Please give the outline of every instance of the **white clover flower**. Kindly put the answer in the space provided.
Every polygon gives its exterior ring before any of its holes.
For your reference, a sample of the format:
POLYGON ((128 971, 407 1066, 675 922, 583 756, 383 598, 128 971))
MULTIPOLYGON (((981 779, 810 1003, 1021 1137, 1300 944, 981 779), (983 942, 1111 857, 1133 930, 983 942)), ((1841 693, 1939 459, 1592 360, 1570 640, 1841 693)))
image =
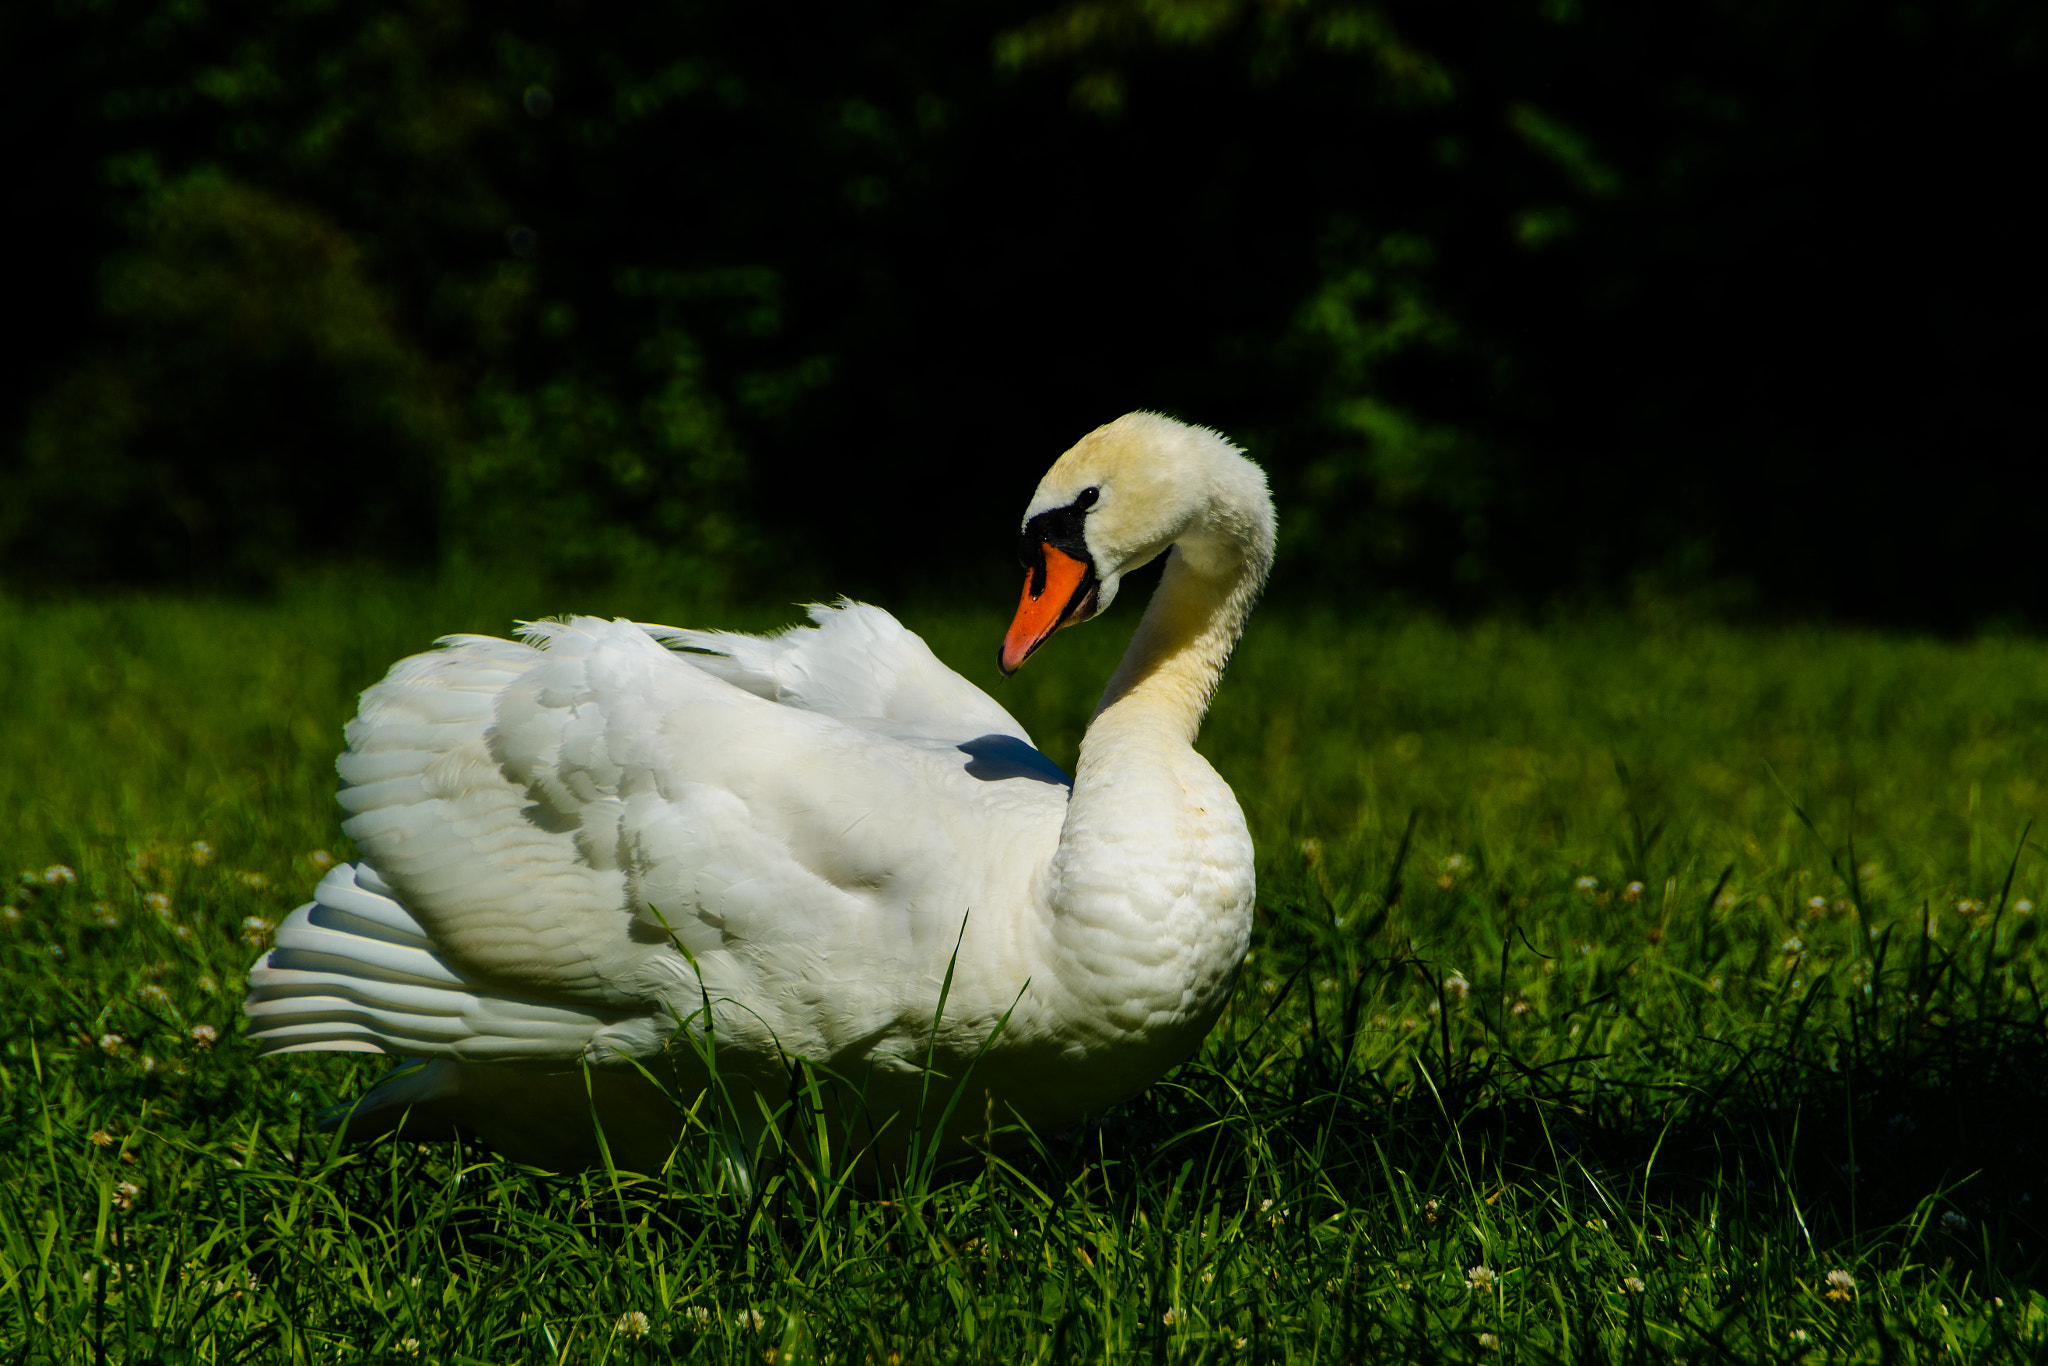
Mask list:
POLYGON ((1960 914, 1966 916, 1976 915, 1982 908, 1979 901, 1967 898, 1958 901, 1955 906, 1955 910, 1960 914))
POLYGON ((267 943, 274 926, 269 920, 256 916, 248 916, 241 923, 241 942, 251 947, 262 947, 267 943))
POLYGON ((708 1307, 700 1305, 691 1305, 684 1310, 684 1315, 696 1325, 708 1325, 712 1319, 712 1312, 708 1307))
POLYGON ((68 866, 60 864, 53 864, 44 869, 40 878, 46 886, 75 884, 77 880, 74 870, 68 866))
POLYGON ((1453 854, 1442 860, 1442 870, 1454 876, 1463 872, 1468 866, 1468 860, 1461 854, 1453 854))
POLYGON ((418 1355, 422 1349, 422 1344, 417 1338, 407 1337, 400 1340, 398 1345, 401 1351, 409 1355, 418 1355))
POLYGON ((95 1146, 102 1149, 111 1147, 117 1142, 110 1130, 103 1128, 93 1130, 89 1136, 89 1142, 95 1146))
POLYGON ((1622 898, 1624 902, 1633 903, 1640 901, 1646 889, 1645 884, 1639 881, 1630 881, 1623 889, 1622 898))
POLYGON ((1966 1229, 1969 1225, 1969 1219, 1958 1211, 1951 1209, 1943 1213, 1941 1220, 1943 1227, 1951 1231, 1960 1231, 1966 1229))
POLYGON ((1168 1307, 1161 1315, 1161 1320, 1162 1325, 1170 1327, 1174 1325, 1178 1318, 1176 1308, 1168 1307))
POLYGON ((2012 908, 2014 913, 2018 915, 2027 915, 2033 911, 2034 905, 2031 900, 2023 898, 2015 902, 2012 908))
POLYGON ((213 860, 215 851, 209 842, 203 841, 194 841, 189 847, 191 858, 194 864, 200 866, 205 866, 213 860))
POLYGON ((13 905, 9 904, 0 907, 0 925, 13 930, 18 927, 22 920, 21 912, 13 905))
POLYGON ((1644 1294, 1646 1289, 1644 1281, 1639 1277, 1631 1275, 1624 1278, 1622 1283, 1625 1291, 1630 1294, 1639 1295, 1644 1294))
POLYGON ((1817 915, 1825 913, 1828 906, 1827 899, 1819 894, 1809 898, 1805 904, 1808 910, 1817 915))
POLYGON ((171 913, 171 905, 169 896, 160 892, 153 892, 145 895, 143 900, 146 907, 160 916, 168 918, 171 913))
POLYGON ((1525 999, 1517 999, 1511 1007, 1511 1014, 1518 1016, 1528 1014, 1531 1009, 1530 1003, 1525 999))
POLYGON ((614 1330, 620 1336, 637 1339, 646 1336, 652 1327, 647 1313, 637 1310, 623 1312, 614 1323, 614 1330))
POLYGON ((114 1206, 125 1212, 131 1210, 141 1194, 141 1188, 136 1182, 124 1181, 115 1186, 112 1199, 114 1206))
POLYGON ((1589 875, 1582 875, 1576 881, 1575 885, 1576 889, 1582 892, 1591 892, 1597 889, 1599 884, 1596 877, 1589 875))
POLYGON ((152 1073, 159 1066, 158 1061, 153 1055, 145 1054, 140 1059, 140 1065, 144 1073, 152 1073))
POLYGON ((1790 954, 1797 954, 1803 951, 1804 947, 1803 941, 1796 936, 1787 939, 1781 946, 1781 951, 1790 954))
POLYGON ((1320 840, 1315 838, 1306 838, 1300 841, 1299 850, 1305 862, 1312 866, 1320 862, 1323 855, 1323 848, 1320 840))
POLYGON ((315 849, 308 854, 309 861, 322 870, 331 868, 337 861, 334 855, 324 849, 315 849))
POLYGON ((124 1039, 120 1034, 108 1033, 100 1036, 97 1040, 97 1047, 102 1051, 108 1054, 117 1056, 122 1054, 128 1049, 124 1039))
POLYGON ((212 1025, 202 1023, 191 1028, 189 1035, 195 1045, 202 1049, 212 1049, 219 1040, 218 1030, 212 1025))
POLYGON ((246 887, 253 889, 261 889, 267 885, 267 879, 263 873, 251 871, 240 871, 237 875, 240 882, 246 887))
POLYGON ((94 905, 93 909, 94 915, 93 920, 95 925, 100 928, 107 929, 118 928, 121 922, 119 917, 107 903, 101 902, 94 905))
POLYGON ((255 1274, 244 1268, 237 1272, 230 1272, 227 1277, 213 1280, 207 1286, 212 1293, 225 1295, 230 1298, 241 1298, 245 1292, 253 1292, 260 1288, 261 1282, 255 1274))
POLYGON ((199 991, 210 994, 217 990, 217 984, 211 976, 201 976, 195 980, 194 985, 199 991))
POLYGON ((1455 970, 1443 981, 1444 992, 1455 999, 1462 1000, 1468 996, 1471 989, 1469 981, 1459 972, 1455 970))
POLYGON ((1825 1279, 1827 1284, 1832 1288, 1840 1290, 1853 1290, 1857 1283, 1852 1274, 1843 1269, 1835 1269, 1828 1272, 1825 1279))
POLYGON ((739 1311, 735 1319, 736 1324, 739 1328, 758 1331, 765 1325, 765 1317, 760 1311, 752 1309, 739 1311))
POLYGON ((173 1005, 168 992, 161 986, 152 983, 142 987, 138 994, 139 998, 145 1005, 159 1009, 169 1009, 173 1005))
POLYGON ((1479 1291, 1489 1291, 1493 1289, 1497 1281, 1496 1272, 1484 1265, 1476 1265, 1468 1268, 1466 1273, 1468 1289, 1479 1291))
POLYGON ((1477 1345, 1483 1350, 1493 1350, 1498 1348, 1499 1342, 1495 1334, 1488 1332, 1482 1332, 1477 1335, 1477 1345))
POLYGON ((1804 1344, 1810 1342, 1811 1336, 1807 1329, 1801 1328, 1794 1328, 1789 1335, 1789 1340, 1796 1344, 1804 1344))

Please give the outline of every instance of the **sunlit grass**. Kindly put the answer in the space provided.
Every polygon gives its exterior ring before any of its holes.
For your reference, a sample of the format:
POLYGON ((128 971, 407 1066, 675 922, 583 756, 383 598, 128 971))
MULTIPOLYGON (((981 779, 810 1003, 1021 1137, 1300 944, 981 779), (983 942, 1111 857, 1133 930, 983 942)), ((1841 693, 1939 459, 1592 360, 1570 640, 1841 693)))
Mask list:
MULTIPOLYGON (((2048 1051, 2038 999, 2040 867, 2023 834, 2048 792, 2048 646, 1599 620, 1457 626, 1420 618, 1365 625, 1283 608, 1261 614, 1226 680, 1202 743, 1244 802, 1261 849, 1259 930, 1234 1006, 1195 1061, 1098 1122, 879 1192, 845 1185, 796 1106, 756 1199, 742 1198, 708 1144, 686 1144, 667 1174, 544 1176, 452 1144, 337 1147, 311 1120, 382 1070, 348 1057, 253 1061, 239 1039, 241 976, 270 927, 348 847, 335 829, 331 760, 355 691, 434 636, 566 608, 760 629, 793 614, 679 604, 654 588, 574 599, 480 579, 441 585, 309 582, 269 607, 137 599, 0 608, 12 649, 0 658, 0 980, 7 985, 0 1080, 0 1347, 10 1359, 588 1361, 664 1358, 758 1361, 2036 1360, 2048 1340, 2048 1301, 2035 1293, 2048 1051)), ((1130 616, 1066 633, 1012 682, 993 683, 1002 605, 905 610, 905 618, 1067 763, 1130 616)))

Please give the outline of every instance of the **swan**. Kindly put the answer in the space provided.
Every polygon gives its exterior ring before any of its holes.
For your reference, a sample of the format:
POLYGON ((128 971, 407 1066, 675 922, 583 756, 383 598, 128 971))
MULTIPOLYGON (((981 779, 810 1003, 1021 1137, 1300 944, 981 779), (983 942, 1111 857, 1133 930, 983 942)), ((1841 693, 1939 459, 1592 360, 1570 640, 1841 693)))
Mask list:
MULTIPOLYGON (((1127 572, 1171 551, 1160 582, 1086 730, 1072 780, 1038 751, 1018 722, 882 609, 850 602, 810 609, 812 624, 765 637, 581 618, 524 625, 520 640, 458 635, 398 664, 364 695, 336 768, 357 862, 337 866, 284 922, 249 976, 247 1033, 261 1053, 359 1050, 408 1060, 346 1109, 349 1133, 464 1131, 515 1160, 558 1169, 596 1164, 603 1149, 617 1165, 658 1171, 712 1076, 775 1107, 790 1093, 790 1059, 809 1061, 865 1107, 871 1158, 894 1161, 949 1079, 970 1079, 943 1139, 952 1144, 1018 1117, 1044 1132, 1130 1096, 1191 1054, 1222 1011, 1247 948, 1254 895, 1253 847, 1239 802, 1191 743, 1271 565, 1276 520, 1263 471, 1218 433, 1140 411, 1096 429, 1058 458, 1022 518, 1023 595, 998 653, 1006 677, 1058 631, 1106 611, 1127 572)), ((738 1143, 759 1142, 763 1105, 741 1099, 738 1143)))

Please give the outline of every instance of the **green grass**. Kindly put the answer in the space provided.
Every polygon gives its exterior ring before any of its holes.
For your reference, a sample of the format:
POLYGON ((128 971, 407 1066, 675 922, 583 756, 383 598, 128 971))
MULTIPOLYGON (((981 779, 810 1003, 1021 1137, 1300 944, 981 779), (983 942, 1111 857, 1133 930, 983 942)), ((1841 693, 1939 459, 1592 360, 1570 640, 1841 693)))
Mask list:
MULTIPOLYGON (((2038 1294, 2048 1057, 2040 1000, 2042 868, 2023 833, 2048 797, 2048 645, 2002 638, 1955 644, 1826 630, 1740 630, 1623 618, 1457 626, 1422 618, 1368 624, 1274 608, 1253 623, 1202 742, 1239 794, 1260 844, 1261 909, 1238 1000, 1197 1059, 1099 1122, 877 1194, 838 1183, 797 1110, 756 1200, 737 1198, 706 1144, 687 1144, 663 1177, 539 1175, 454 1144, 338 1147, 311 1119, 383 1069, 351 1058, 251 1059, 236 1009, 252 945, 346 847, 335 828, 331 760, 355 691, 434 636, 565 608, 762 628, 790 612, 716 609, 659 588, 569 596, 488 581, 433 585, 308 580, 268 607, 136 598, 0 607, 0 857, 9 908, 0 931, 0 1359, 155 1361, 1215 1361, 2037 1360, 2048 1346, 2048 1300, 2038 1294)), ((998 695, 1064 763, 1134 614, 1064 634, 998 695)), ((943 656, 988 687, 1007 586, 983 609, 905 610, 943 656)))

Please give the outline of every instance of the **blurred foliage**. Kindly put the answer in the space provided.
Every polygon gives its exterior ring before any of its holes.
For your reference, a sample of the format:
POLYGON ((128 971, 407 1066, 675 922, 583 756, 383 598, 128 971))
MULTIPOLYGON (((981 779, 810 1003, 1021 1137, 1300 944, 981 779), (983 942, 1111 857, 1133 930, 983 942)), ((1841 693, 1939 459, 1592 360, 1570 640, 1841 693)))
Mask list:
POLYGON ((431 362, 398 332, 390 299, 366 275, 355 243, 318 213, 205 169, 145 189, 131 248, 112 255, 103 269, 102 308, 120 344, 77 362, 39 404, 27 429, 9 527, 17 551, 71 577, 167 577, 192 567, 240 577, 259 574, 304 552, 389 549, 416 557, 431 541, 438 472, 455 452, 440 395, 426 380, 431 362), (342 491, 358 479, 382 488, 386 495, 349 507, 342 491))
POLYGON ((2038 376, 2045 283, 2020 167, 2042 114, 2044 12, 2015 0, 1762 7, 1694 0, 1646 9, 1580 0, 1464 0, 1455 4, 1176 0, 833 6, 794 26, 773 9, 682 1, 599 13, 575 5, 396 0, 357 5, 31 0, 0 13, 29 354, 0 376, 0 570, 9 582, 263 585, 300 559, 502 563, 585 581, 658 567, 721 585, 881 588, 971 563, 999 572, 1010 522, 1048 458, 1093 424, 1142 405, 1219 426, 1266 462, 1284 503, 1286 575, 1460 603, 1615 588, 1758 590, 1780 604, 1923 622, 2047 612, 2027 511, 2048 480, 2038 376))

